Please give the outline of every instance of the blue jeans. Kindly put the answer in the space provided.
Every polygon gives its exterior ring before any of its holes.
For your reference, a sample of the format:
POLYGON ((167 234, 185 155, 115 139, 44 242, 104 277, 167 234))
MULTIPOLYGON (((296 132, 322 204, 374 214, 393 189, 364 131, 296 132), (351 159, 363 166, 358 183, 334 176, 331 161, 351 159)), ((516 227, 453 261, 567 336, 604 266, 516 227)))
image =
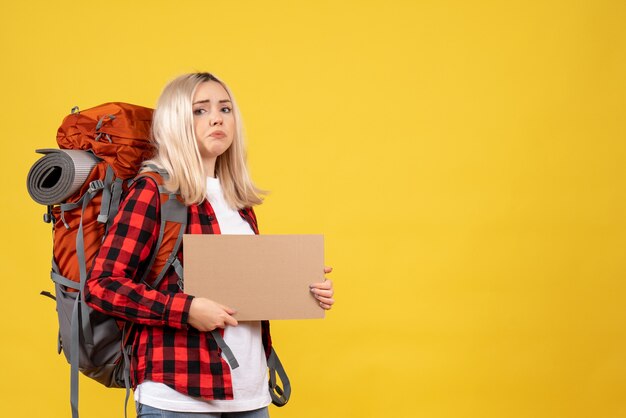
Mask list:
POLYGON ((257 410, 236 412, 216 413, 203 413, 181 412, 163 410, 136 402, 137 418, 269 418, 268 408, 266 407, 257 410))

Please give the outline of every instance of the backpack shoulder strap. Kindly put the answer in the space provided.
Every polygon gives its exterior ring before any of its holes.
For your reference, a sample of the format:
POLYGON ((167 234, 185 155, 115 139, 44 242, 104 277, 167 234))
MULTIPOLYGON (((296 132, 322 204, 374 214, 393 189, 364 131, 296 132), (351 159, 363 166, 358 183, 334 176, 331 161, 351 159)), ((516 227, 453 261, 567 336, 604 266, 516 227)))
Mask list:
MULTIPOLYGON (((169 267, 173 265, 179 277, 179 287, 183 278, 182 266, 178 260, 177 255, 187 223, 187 210, 185 206, 178 198, 178 194, 168 193, 164 185, 164 180, 168 174, 164 171, 149 171, 140 174, 131 181, 135 182, 141 178, 150 178, 157 185, 159 192, 159 202, 161 210, 161 220, 159 234, 156 245, 145 271, 141 279, 146 285, 156 289, 164 277, 169 267), (155 276, 153 272, 158 269, 159 273, 155 276), (176 235, 176 240, 168 239, 176 235)), ((124 405, 124 414, 127 418, 127 407, 130 394, 130 355, 132 349, 129 344, 133 326, 131 324, 124 327, 122 339, 123 369, 123 377, 126 390, 126 395, 124 405)))
MULTIPOLYGON (((159 190, 159 195, 161 218, 159 234, 156 245, 148 265, 141 279, 144 283, 153 288, 158 288, 168 269, 173 266, 179 278, 179 286, 182 287, 182 279, 183 275, 182 266, 177 256, 187 224, 187 208, 181 200, 179 193, 171 193, 165 188, 164 183, 167 173, 159 168, 158 171, 147 171, 139 174, 135 179, 148 178, 155 182, 159 190)), ((157 167, 148 166, 152 169, 157 167)))
MULTIPOLYGON (((142 278, 145 284, 155 289, 159 286, 169 268, 173 267, 179 278, 178 283, 179 288, 183 291, 183 267, 177 256, 187 224, 187 208, 183 203, 179 193, 171 193, 164 187, 164 180, 168 174, 155 166, 149 165, 148 168, 159 171, 146 171, 140 174, 136 179, 146 177, 150 178, 159 186, 161 211, 161 223, 159 235, 156 246, 149 264, 142 278)), ((222 351, 232 370, 240 366, 233 353, 224 340, 219 329, 214 329, 211 333, 216 343, 222 351)))

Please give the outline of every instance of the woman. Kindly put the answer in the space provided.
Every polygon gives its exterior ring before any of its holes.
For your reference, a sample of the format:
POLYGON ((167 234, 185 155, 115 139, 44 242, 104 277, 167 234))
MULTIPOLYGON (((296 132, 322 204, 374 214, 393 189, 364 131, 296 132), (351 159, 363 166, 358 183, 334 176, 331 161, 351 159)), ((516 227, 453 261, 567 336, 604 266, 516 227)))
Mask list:
MULTIPOLYGON (((138 416, 186 417, 189 412, 195 417, 266 417, 270 399, 267 382, 266 358, 272 349, 268 321, 237 323, 232 309, 215 301, 186 294, 180 288, 173 268, 155 290, 139 282, 156 244, 160 223, 159 189, 154 180, 141 177, 130 189, 95 261, 87 283, 86 299, 92 308, 138 324, 134 337, 131 370, 138 416), (241 366, 232 370, 222 357, 216 341, 209 331, 224 327, 224 339, 241 366)), ((153 135, 158 148, 155 158, 147 163, 155 165, 168 172, 167 189, 173 192, 178 190, 187 207, 188 223, 186 233, 258 234, 253 207, 262 202, 260 190, 253 185, 247 171, 241 118, 233 97, 226 85, 208 72, 180 76, 167 85, 159 98, 153 121, 153 135)), ((332 281, 311 284, 311 291, 325 310, 334 304, 332 281)), ((182 259, 182 248, 178 255, 182 259)))

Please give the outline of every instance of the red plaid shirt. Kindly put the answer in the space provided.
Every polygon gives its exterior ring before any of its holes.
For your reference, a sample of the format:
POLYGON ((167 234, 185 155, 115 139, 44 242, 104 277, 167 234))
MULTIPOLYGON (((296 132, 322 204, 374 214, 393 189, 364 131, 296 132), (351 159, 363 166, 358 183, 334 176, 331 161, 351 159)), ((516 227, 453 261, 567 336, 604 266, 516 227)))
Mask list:
MULTIPOLYGON (((211 334, 199 331, 187 325, 189 310, 193 296, 183 293, 177 283, 178 278, 172 267, 156 290, 150 288, 139 282, 158 237, 160 222, 159 191, 154 181, 143 178, 135 183, 124 200, 95 260, 86 284, 86 300, 94 309, 135 323, 131 369, 133 387, 146 380, 164 383, 180 393, 211 400, 234 399, 229 365, 222 359, 217 345, 211 334)), ((219 234, 220 230, 213 209, 206 199, 202 204, 188 206, 187 234, 219 234)), ((268 321, 262 321, 262 339, 266 355, 271 351, 271 340, 268 321)), ((240 210, 241 217, 248 222, 258 235, 256 217, 252 208, 240 210)), ((178 257, 182 262, 182 245, 178 257)))

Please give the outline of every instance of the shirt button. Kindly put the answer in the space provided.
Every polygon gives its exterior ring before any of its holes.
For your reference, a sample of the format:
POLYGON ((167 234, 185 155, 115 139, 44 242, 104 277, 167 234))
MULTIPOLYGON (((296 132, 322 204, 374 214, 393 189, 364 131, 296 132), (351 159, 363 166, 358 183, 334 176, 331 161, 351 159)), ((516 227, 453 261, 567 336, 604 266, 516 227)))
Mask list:
POLYGON ((208 216, 208 221, 211 222, 215 219, 214 218, 213 216, 208 216))

